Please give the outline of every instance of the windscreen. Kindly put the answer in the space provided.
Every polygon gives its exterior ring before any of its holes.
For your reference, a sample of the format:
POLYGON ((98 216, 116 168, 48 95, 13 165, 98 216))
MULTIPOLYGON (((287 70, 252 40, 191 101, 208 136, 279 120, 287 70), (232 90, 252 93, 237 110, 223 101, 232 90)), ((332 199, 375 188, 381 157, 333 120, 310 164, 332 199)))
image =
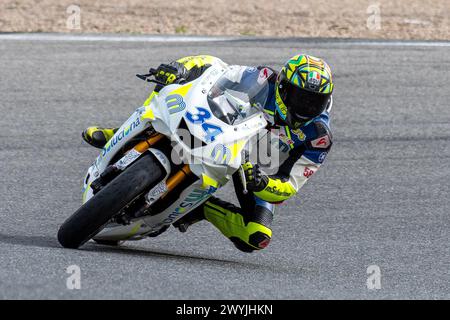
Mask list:
POLYGON ((255 68, 251 68, 239 66, 231 66, 219 79, 211 89, 208 94, 208 102, 212 112, 217 118, 226 123, 232 125, 240 123, 248 117, 262 110, 267 100, 269 91, 269 85, 266 79, 259 76, 259 71, 255 68))

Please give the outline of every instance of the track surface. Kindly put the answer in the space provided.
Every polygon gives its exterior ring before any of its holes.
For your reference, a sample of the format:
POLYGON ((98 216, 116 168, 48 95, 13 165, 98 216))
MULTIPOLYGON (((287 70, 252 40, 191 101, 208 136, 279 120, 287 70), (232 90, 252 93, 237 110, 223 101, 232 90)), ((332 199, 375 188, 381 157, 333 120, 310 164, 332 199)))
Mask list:
MULTIPOLYGON (((294 299, 331 298, 450 298, 449 256, 450 164, 450 47, 366 45, 312 40, 153 43, 0 41, 0 164, 0 298, 88 298, 205 299, 290 298, 294 299), (266 64, 276 67, 299 51, 325 57, 334 69, 336 86, 333 115, 334 147, 324 166, 302 190, 298 197, 279 207, 273 227, 274 238, 267 250, 250 255, 241 253, 211 225, 205 222, 194 225, 186 235, 172 229, 159 237, 115 248, 89 244, 80 251, 60 248, 55 237, 59 225, 80 205, 82 177, 98 151, 81 142, 80 132, 88 125, 119 125, 149 94, 148 86, 133 75, 182 55, 206 53, 220 56, 227 62, 239 64, 266 64), (66 285, 66 268, 73 263, 81 267, 81 290, 67 290, 66 285), (374 263, 382 269, 381 290, 368 290, 366 268, 374 263)), ((232 188, 225 188, 223 198, 233 199, 232 188)))

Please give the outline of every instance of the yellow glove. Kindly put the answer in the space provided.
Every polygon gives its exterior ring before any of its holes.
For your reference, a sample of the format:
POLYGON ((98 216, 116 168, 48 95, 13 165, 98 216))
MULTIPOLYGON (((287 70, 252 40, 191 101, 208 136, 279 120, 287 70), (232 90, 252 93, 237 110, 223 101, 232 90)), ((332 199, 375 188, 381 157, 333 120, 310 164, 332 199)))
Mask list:
POLYGON ((180 77, 180 71, 174 66, 166 64, 162 64, 156 69, 155 79, 167 85, 171 84, 175 81, 180 77))
POLYGON ((243 171, 244 169, 246 179, 247 187, 248 190, 256 192, 262 191, 267 185, 268 181, 268 177, 267 176, 262 174, 260 170, 258 165, 256 163, 255 165, 249 162, 246 162, 246 163, 242 165, 243 171))

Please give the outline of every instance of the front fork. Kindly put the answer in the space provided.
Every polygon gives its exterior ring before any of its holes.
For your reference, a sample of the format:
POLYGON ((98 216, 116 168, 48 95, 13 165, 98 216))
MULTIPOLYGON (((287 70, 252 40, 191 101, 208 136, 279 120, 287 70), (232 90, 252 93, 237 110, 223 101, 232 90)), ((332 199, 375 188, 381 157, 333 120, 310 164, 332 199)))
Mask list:
POLYGON ((161 156, 161 152, 157 150, 152 148, 156 144, 164 138, 164 135, 157 133, 148 139, 137 144, 133 149, 137 152, 142 153, 149 150, 154 154, 165 168, 166 168, 167 174, 166 178, 159 184, 149 191, 147 197, 147 201, 150 206, 152 204, 158 200, 162 200, 170 195, 173 190, 178 186, 185 181, 190 178, 194 178, 194 174, 191 170, 189 165, 186 164, 178 170, 171 174, 170 164, 164 163, 169 159, 166 160, 164 155, 161 156))
POLYGON ((164 135, 157 133, 147 139, 136 144, 133 148, 126 152, 124 156, 115 163, 107 168, 105 170, 97 179, 92 182, 91 186, 95 195, 100 189, 117 176, 118 171, 122 171, 132 163, 145 152, 148 151, 152 153, 158 160, 167 172, 166 181, 162 181, 165 185, 165 192, 157 198, 164 198, 174 189, 187 178, 194 175, 190 169, 189 165, 185 165, 171 176, 171 171, 170 160, 159 150, 152 148, 164 138, 164 135))
POLYGON ((98 192, 97 184, 101 187, 102 183, 113 179, 117 172, 123 170, 138 158, 145 152, 151 152, 160 163, 167 173, 164 179, 150 190, 147 193, 143 198, 143 202, 137 207, 131 209, 131 215, 125 214, 117 218, 116 222, 120 224, 126 225, 130 224, 132 220, 152 213, 152 207, 155 202, 166 200, 170 202, 170 196, 175 188, 188 179, 196 178, 187 164, 177 170, 172 175, 172 171, 169 158, 163 152, 159 150, 157 144, 165 137, 161 133, 156 133, 147 139, 136 144, 133 148, 126 152, 122 158, 105 170, 106 175, 101 175, 96 183, 93 183, 95 190, 94 192, 98 192), (109 172, 115 172, 114 176, 108 176, 109 172))

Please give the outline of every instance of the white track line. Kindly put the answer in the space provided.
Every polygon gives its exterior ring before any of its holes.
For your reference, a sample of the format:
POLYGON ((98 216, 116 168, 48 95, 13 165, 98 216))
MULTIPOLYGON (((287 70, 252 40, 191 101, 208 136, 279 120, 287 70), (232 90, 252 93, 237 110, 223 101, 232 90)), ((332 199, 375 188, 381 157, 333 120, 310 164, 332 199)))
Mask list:
POLYGON ((219 37, 185 36, 161 36, 157 35, 153 36, 144 35, 140 36, 124 35, 101 35, 91 34, 87 35, 81 34, 68 34, 24 33, 11 33, 7 34, 0 34, 0 40, 32 41, 62 41, 85 42, 203 42, 226 41, 239 39, 236 37, 219 37))
POLYGON ((335 39, 325 39, 322 41, 316 38, 309 39, 307 38, 299 39, 292 38, 280 39, 263 37, 234 37, 212 36, 184 36, 142 35, 135 36, 131 35, 75 34, 39 33, 8 33, 0 34, 0 40, 31 41, 57 41, 80 42, 206 42, 229 41, 234 41, 238 40, 243 41, 272 41, 305 42, 309 44, 324 44, 348 46, 383 46, 402 47, 406 46, 411 47, 450 47, 450 41, 403 41, 369 40, 335 39))
POLYGON ((328 43, 337 44, 361 46, 393 46, 393 47, 397 46, 401 47, 405 46, 414 47, 450 47, 450 42, 440 41, 412 41, 408 40, 402 41, 391 41, 375 40, 371 41, 359 40, 350 40, 346 41, 331 41, 328 43))

